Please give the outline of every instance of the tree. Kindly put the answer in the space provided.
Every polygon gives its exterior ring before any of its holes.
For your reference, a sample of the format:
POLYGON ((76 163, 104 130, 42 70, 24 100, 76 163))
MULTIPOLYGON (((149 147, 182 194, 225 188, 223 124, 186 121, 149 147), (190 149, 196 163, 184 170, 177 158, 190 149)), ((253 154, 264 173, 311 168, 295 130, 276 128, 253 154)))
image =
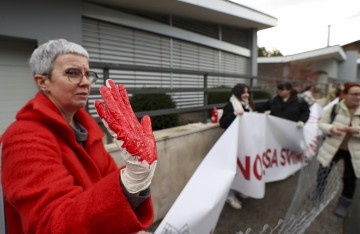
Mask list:
POLYGON ((288 73, 284 75, 284 78, 287 80, 310 81, 314 81, 318 74, 312 67, 310 62, 301 62, 303 63, 297 62, 299 63, 291 62, 293 63, 289 63, 289 68, 288 73))
POLYGON ((258 47, 258 57, 268 57, 283 56, 281 52, 277 49, 274 48, 272 51, 265 50, 267 49, 264 47, 258 47))

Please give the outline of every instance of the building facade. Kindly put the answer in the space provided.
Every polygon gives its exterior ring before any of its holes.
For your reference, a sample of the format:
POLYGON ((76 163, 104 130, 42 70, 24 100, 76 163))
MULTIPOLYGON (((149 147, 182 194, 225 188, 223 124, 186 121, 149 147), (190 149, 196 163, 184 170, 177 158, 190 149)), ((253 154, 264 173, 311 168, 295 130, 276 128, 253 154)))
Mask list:
POLYGON ((0 11, 0 78, 2 84, 0 90, 0 133, 14 120, 16 111, 37 92, 27 61, 35 47, 51 39, 64 38, 82 45, 89 51, 91 67, 100 74, 100 78, 95 85, 89 101, 89 112, 96 117, 96 113, 92 104, 95 99, 99 98, 98 87, 109 77, 129 88, 162 88, 166 89, 193 88, 188 92, 171 92, 178 108, 189 108, 204 105, 204 96, 202 90, 206 78, 206 87, 231 86, 240 82, 248 82, 249 77, 257 75, 257 39, 256 34, 258 30, 275 26, 277 22, 276 18, 229 1, 211 0, 206 1, 160 0, 144 1, 109 0, 101 1, 82 1, 78 0, 48 1, 44 0, 24 1, 15 0, 3 2, 0 11))

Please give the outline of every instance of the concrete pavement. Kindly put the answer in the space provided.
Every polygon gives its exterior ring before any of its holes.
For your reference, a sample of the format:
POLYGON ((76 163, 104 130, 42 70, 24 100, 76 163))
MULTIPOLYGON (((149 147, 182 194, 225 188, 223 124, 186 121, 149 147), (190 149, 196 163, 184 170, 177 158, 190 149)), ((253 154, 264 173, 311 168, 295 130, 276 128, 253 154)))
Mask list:
POLYGON ((360 182, 358 178, 357 183, 357 188, 355 192, 355 197, 354 195, 352 206, 351 204, 349 212, 347 216, 344 220, 344 234, 359 234, 360 232, 360 218, 359 220, 360 214, 360 190, 359 185, 360 187, 360 182))
MULTIPOLYGON (((236 210, 225 204, 216 227, 215 234, 234 234, 240 231, 245 232, 249 227, 253 230, 252 234, 258 234, 266 223, 271 227, 275 227, 279 220, 285 216, 290 205, 296 189, 299 173, 296 173, 295 175, 281 181, 266 184, 266 193, 263 199, 240 198, 244 207, 240 210, 236 210)), ((341 192, 341 187, 336 196, 316 218, 306 230, 304 234, 356 234, 360 233, 360 189, 357 189, 352 206, 350 208, 348 215, 345 219, 340 218, 334 215, 333 211, 336 205, 341 192)), ((153 232, 160 223, 155 223, 148 231, 153 232)), ((338 166, 340 175, 342 175, 342 164, 338 166)))

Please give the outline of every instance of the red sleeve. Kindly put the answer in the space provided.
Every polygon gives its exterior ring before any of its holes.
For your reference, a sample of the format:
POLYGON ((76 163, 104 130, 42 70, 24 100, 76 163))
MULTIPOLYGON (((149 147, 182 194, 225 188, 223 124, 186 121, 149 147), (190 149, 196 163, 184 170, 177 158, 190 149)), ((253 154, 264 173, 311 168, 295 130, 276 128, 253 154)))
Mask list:
MULTIPOLYGON (((152 224, 153 213, 151 198, 142 203, 134 212, 121 189, 118 169, 113 171, 86 189, 79 184, 74 178, 80 178, 70 174, 67 168, 63 163, 60 151, 54 136, 45 131, 41 131, 38 127, 25 126, 27 128, 19 127, 9 131, 3 138, 2 171, 2 180, 6 202, 14 208, 20 217, 22 228, 25 233, 130 233, 145 229, 152 224)), ((7 218, 7 222, 16 222, 10 214, 7 218)), ((110 161, 109 168, 114 167, 110 161)))

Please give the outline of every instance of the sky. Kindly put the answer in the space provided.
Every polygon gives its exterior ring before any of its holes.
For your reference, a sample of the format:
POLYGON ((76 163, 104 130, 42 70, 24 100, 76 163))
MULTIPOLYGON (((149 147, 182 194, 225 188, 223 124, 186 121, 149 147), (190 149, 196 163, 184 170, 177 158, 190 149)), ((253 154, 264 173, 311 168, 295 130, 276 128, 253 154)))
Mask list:
POLYGON ((270 51, 274 49, 278 50, 284 55, 288 55, 300 53, 322 48, 335 45, 343 45, 355 41, 360 40, 360 0, 230 0, 232 1, 259 11, 277 18, 278 21, 277 26, 271 28, 258 31, 258 47, 264 47, 270 51))

